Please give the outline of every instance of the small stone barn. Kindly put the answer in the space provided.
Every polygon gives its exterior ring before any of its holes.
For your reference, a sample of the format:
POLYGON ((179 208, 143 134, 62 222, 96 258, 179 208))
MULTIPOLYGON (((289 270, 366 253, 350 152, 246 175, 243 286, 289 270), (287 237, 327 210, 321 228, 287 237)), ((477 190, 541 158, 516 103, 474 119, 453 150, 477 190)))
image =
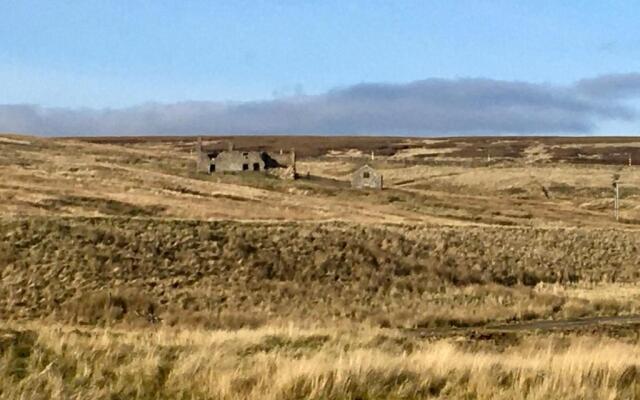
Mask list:
POLYGON ((383 176, 373 168, 368 165, 364 165, 358 169, 352 174, 351 185, 354 188, 364 189, 362 188, 383 189, 383 176))

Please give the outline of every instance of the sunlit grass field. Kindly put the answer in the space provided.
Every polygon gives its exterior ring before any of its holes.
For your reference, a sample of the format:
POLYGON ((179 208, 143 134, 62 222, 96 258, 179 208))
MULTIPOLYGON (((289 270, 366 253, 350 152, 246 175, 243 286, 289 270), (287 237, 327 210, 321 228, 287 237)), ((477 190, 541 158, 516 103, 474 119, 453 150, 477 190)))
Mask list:
MULTIPOLYGON (((639 397, 640 315, 640 172, 624 163, 627 154, 640 146, 628 140, 469 138, 426 140, 401 138, 304 140, 300 138, 237 138, 240 147, 276 149, 300 145, 297 182, 261 174, 196 174, 191 153, 195 138, 67 140, 2 135, 0 144, 0 399, 458 399, 630 399, 639 397), (350 173, 363 163, 371 163, 385 175, 384 191, 360 191, 349 188, 350 173), (621 219, 612 218, 612 184, 621 181, 621 219)), ((206 145, 223 145, 227 139, 210 139, 206 145)))
POLYGON ((425 340, 400 335, 395 331, 357 326, 302 328, 293 326, 265 327, 255 330, 218 331, 191 329, 126 329, 80 328, 32 323, 15 330, 7 327, 0 330, 0 397, 8 399, 57 399, 80 398, 105 399, 372 399, 404 398, 533 399, 636 398, 640 393, 637 377, 637 361, 640 356, 640 347, 635 343, 601 336, 581 335, 523 336, 504 343, 452 338, 425 340))

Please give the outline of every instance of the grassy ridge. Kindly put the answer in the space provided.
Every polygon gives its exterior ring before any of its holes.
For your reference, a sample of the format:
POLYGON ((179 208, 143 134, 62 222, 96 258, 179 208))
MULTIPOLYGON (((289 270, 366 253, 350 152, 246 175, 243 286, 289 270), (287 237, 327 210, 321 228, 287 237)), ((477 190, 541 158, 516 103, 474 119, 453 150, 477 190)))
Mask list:
POLYGON ((114 218, 24 218, 0 222, 0 265, 3 283, 0 287, 0 313, 11 318, 45 317, 82 323, 99 324, 128 320, 197 325, 215 328, 256 327, 275 320, 348 320, 392 327, 474 325, 492 321, 636 312, 638 301, 621 300, 589 301, 537 290, 536 285, 547 283, 637 282, 640 232, 565 229, 443 228, 322 223, 318 224, 217 222, 114 218))

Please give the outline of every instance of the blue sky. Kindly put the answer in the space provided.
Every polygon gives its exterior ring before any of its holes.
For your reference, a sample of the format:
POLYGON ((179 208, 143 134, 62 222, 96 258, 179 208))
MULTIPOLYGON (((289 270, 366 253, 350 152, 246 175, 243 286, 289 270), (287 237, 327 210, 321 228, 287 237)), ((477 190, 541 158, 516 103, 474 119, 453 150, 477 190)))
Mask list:
MULTIPOLYGON (((126 112, 133 119, 143 107, 147 119, 150 103, 163 108, 155 113, 166 115, 168 105, 194 104, 210 119, 182 126, 172 125, 176 131, 203 130, 249 131, 260 133, 260 121, 246 127, 228 117, 240 113, 244 119, 273 112, 271 108, 238 112, 237 107, 258 103, 278 108, 282 99, 304 99, 325 104, 327 93, 350 93, 356 84, 386 85, 383 89, 415 89, 415 82, 438 80, 454 85, 456 93, 466 93, 466 78, 490 80, 499 84, 516 82, 550 90, 554 95, 572 89, 578 80, 626 74, 634 88, 640 67, 640 4, 632 1, 222 1, 60 1, 0 0, 0 106, 0 130, 43 130, 46 123, 60 125, 53 130, 62 131, 71 123, 52 120, 56 112, 66 111, 65 118, 103 118, 105 108, 126 112), (40 121, 27 120, 23 114, 17 115, 14 107, 29 105, 40 121), (213 111, 226 106, 224 123, 213 111), (90 117, 79 112, 86 108, 95 113, 90 117), (213 108, 203 111, 203 103, 213 108)), ((640 126, 635 117, 594 113, 580 116, 584 126, 573 130, 563 122, 548 133, 635 133, 640 126)), ((326 110, 324 123, 289 125, 265 123, 265 133, 304 131, 326 133, 375 132, 376 124, 345 121, 326 110)), ((425 127, 428 121, 394 128, 392 122, 408 114, 388 115, 381 133, 455 133, 462 125, 425 127)), ((489 124, 477 130, 462 129, 459 133, 541 133, 549 124, 537 124, 535 129, 514 129, 515 125, 495 129, 489 124)), ((615 99, 615 104, 635 110, 636 94, 615 99)), ((100 131, 123 128, 128 133, 148 133, 140 125, 124 127, 111 124, 100 131)), ((589 98, 588 108, 606 100, 589 98)), ((169 133, 169 127, 156 126, 152 129, 169 133)), ((584 101, 582 93, 572 97, 572 101, 584 101)), ((479 102, 489 95, 474 92, 479 102)), ((179 119, 194 112, 182 110, 179 119)), ((89 129, 87 124, 69 130, 89 129)), ((419 87, 433 91, 433 84, 419 87)), ((305 113, 296 106, 289 111, 305 113)), ((285 112, 273 115, 286 119, 285 112)), ((468 118, 467 114, 453 117, 468 118)))

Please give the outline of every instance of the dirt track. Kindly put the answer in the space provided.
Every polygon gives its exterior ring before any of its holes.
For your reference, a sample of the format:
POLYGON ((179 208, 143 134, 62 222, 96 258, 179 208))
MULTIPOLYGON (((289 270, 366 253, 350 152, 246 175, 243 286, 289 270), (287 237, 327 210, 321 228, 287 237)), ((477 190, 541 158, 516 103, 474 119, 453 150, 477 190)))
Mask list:
POLYGON ((576 319, 560 320, 554 320, 532 321, 515 324, 489 325, 485 329, 492 331, 500 331, 504 332, 517 331, 523 331, 540 330, 544 331, 555 330, 572 330, 578 328, 582 328, 606 325, 615 326, 624 326, 640 324, 640 315, 632 316, 598 317, 576 319))
POLYGON ((407 331, 422 337, 433 337, 454 336, 472 334, 486 334, 528 332, 575 331, 608 329, 611 330, 635 327, 640 327, 640 315, 634 315, 630 316, 621 316, 599 317, 559 320, 538 320, 518 323, 498 324, 490 324, 482 326, 454 328, 435 328, 411 329, 407 331))

